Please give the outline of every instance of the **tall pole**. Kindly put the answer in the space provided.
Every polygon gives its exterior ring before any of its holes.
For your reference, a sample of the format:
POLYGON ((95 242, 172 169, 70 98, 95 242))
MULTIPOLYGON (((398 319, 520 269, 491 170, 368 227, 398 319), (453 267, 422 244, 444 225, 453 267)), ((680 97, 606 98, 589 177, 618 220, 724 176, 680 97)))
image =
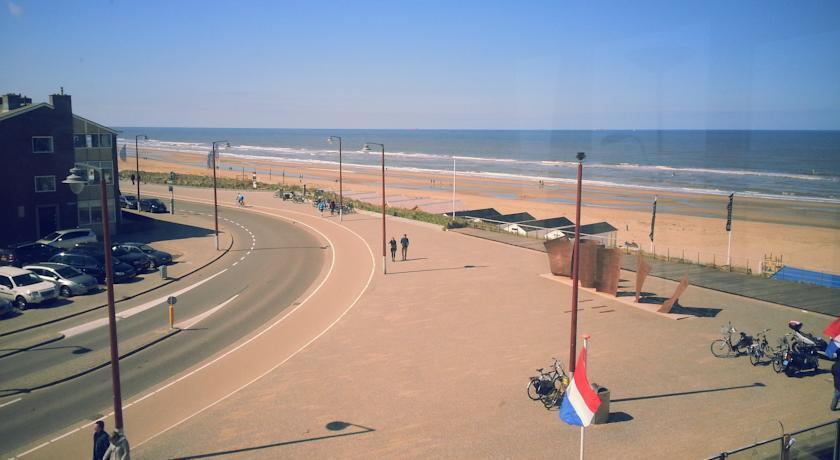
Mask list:
POLYGON ((383 270, 383 274, 387 274, 386 259, 386 215, 385 182, 385 152, 384 145, 380 144, 382 154, 381 158, 382 184, 382 250, 383 270))
POLYGON ((729 201, 727 207, 727 216, 726 229, 728 234, 727 257, 727 266, 731 268, 731 254, 732 220, 732 214, 734 195, 734 191, 729 197, 729 201))
POLYGON ((579 152, 577 156, 578 161, 576 207, 575 232, 575 238, 573 252, 573 261, 571 307, 570 357, 569 360, 569 368, 572 374, 575 370, 576 342, 577 322, 578 300, 579 265, 580 255, 580 229, 581 207, 582 173, 582 163, 585 157, 585 153, 579 152))
POLYGON ((224 142, 226 143, 229 141, 223 140, 212 142, 212 155, 213 159, 212 163, 213 173, 213 187, 214 211, 215 231, 214 229, 216 251, 220 250, 219 241, 218 218, 217 188, 216 168, 217 162, 216 158, 217 156, 217 144, 224 142))
POLYGON ((452 191, 452 218, 454 221, 455 215, 455 190, 456 168, 456 157, 453 156, 453 168, 452 191))
POLYGON ((110 348, 115 422, 115 429, 123 435, 123 423, 118 346, 114 298, 113 271, 110 235, 106 180, 104 175, 100 169, 100 185, 103 237, 103 245, 106 275, 110 348))
MULTIPOLYGON (((583 336, 584 360, 584 367, 588 368, 587 364, 588 356, 588 345, 590 336, 585 334, 583 336)), ((580 428, 580 457, 579 455, 580 460, 584 460, 584 439, 585 429, 583 425, 580 428)))
POLYGON ((343 177, 342 170, 343 172, 342 163, 342 138, 339 136, 329 136, 327 141, 331 143, 333 139, 337 139, 339 143, 339 172, 340 194, 339 211, 340 221, 343 221, 343 177))
POLYGON ((140 185, 139 162, 139 148, 138 137, 144 137, 144 141, 148 139, 148 135, 143 134, 135 136, 135 146, 136 168, 136 177, 137 199, 137 208, 139 211, 140 207, 139 203, 140 201, 140 185))

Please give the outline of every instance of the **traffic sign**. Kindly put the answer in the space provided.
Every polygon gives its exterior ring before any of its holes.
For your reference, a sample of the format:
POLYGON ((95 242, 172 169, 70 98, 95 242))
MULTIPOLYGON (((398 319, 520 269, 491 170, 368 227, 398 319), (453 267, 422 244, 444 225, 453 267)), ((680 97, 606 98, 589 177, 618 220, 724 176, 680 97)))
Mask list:
POLYGON ((174 296, 170 296, 167 301, 171 305, 173 305, 177 303, 177 298, 174 296))

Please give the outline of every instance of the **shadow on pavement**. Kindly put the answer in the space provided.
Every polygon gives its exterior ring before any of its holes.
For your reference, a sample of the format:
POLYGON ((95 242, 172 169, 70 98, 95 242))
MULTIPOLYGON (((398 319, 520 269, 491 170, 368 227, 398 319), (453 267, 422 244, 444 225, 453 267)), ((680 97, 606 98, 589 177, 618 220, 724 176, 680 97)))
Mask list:
POLYGON ((413 270, 393 272, 388 272, 389 275, 404 274, 411 273, 426 272, 433 271, 454 270, 458 270, 478 268, 484 268, 489 266, 483 265, 465 265, 458 267, 437 268, 425 269, 413 270))
POLYGON ((753 384, 727 387, 681 392, 653 395, 624 398, 616 399, 612 399, 611 403, 625 402, 630 401, 653 399, 680 396, 684 396, 696 394, 716 392, 752 388, 762 388, 766 386, 765 384, 758 382, 753 383, 753 384))
POLYGON ((162 240, 174 240, 208 236, 214 234, 213 230, 195 226, 155 219, 151 217, 131 212, 122 212, 122 217, 123 221, 120 227, 119 237, 119 241, 127 241, 144 243, 149 244, 162 240))
POLYGON ((330 431, 340 431, 352 426, 361 430, 346 433, 334 434, 288 441, 284 441, 263 445, 223 451, 180 457, 175 457, 175 459, 195 459, 224 456, 241 453, 270 448, 328 439, 363 434, 376 431, 375 429, 351 423, 339 421, 332 421, 324 427, 330 431))
MULTIPOLYGON (((677 301, 669 312, 675 314, 691 315, 697 317, 715 317, 723 310, 719 308, 703 307, 689 307, 683 306, 677 301)), ((652 295, 646 296, 643 295, 640 299, 640 303, 660 305, 667 301, 667 298, 652 295)))
POLYGON ((607 423, 618 423, 623 422, 630 421, 634 419, 630 414, 623 412, 620 411, 616 412, 611 412, 608 419, 607 423))

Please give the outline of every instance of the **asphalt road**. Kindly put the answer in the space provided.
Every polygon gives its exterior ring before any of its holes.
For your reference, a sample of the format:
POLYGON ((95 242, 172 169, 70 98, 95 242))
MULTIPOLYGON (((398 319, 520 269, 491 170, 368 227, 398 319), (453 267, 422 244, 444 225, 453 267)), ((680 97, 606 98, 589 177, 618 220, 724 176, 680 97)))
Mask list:
MULTIPOLYGON (((156 339, 161 341, 120 360, 123 401, 210 357, 254 331, 300 299, 318 277, 326 260, 326 244, 299 226, 285 221, 234 209, 221 209, 219 214, 234 222, 224 222, 235 238, 231 252, 218 261, 179 282, 127 302, 119 308, 118 316, 127 310, 149 308, 117 322, 122 353, 156 339), (154 300, 193 286, 178 296, 176 307, 176 324, 220 306, 225 305, 187 330, 168 335, 166 303, 149 304, 154 300), (192 285, 212 277, 198 286, 192 285)), ((70 331, 84 331, 47 345, 0 359, 0 451, 4 456, 17 452, 20 447, 81 420, 98 418, 112 409, 111 370, 108 366, 58 384, 32 389, 60 380, 108 359, 107 327, 86 328, 106 315, 99 311, 31 332, 45 336, 70 331)), ((212 212, 212 207, 183 203, 178 212, 212 212)))

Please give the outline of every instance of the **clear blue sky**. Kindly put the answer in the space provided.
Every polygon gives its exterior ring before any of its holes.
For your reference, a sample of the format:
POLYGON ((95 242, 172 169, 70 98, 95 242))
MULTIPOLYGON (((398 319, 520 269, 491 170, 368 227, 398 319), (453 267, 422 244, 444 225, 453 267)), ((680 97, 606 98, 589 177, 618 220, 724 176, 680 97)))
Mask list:
POLYGON ((120 126, 283 127, 294 128, 369 128, 590 129, 611 128, 840 129, 840 1, 610 2, 433 2, 354 2, 67 1, 0 0, 0 92, 21 92, 41 102, 61 86, 72 95, 75 112, 105 124, 120 126))

